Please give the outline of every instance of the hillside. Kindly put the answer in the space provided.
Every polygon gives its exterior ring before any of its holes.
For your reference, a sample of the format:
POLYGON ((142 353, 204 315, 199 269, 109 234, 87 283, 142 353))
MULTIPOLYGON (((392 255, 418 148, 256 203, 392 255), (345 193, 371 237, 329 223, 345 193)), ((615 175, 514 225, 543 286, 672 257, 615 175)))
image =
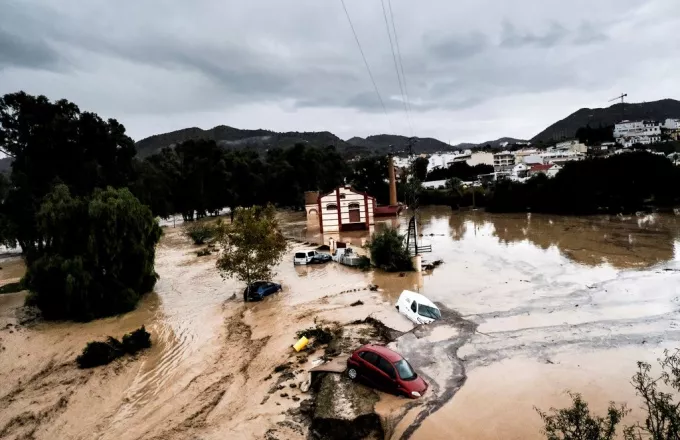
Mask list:
POLYGON ((606 108, 597 108, 593 109, 583 108, 565 118, 553 124, 537 135, 530 141, 533 143, 573 138, 578 129, 589 124, 593 127, 611 125, 618 123, 623 119, 634 120, 640 120, 644 119, 662 121, 668 118, 680 118, 680 101, 668 99, 658 101, 642 103, 626 103, 622 110, 622 104, 616 104, 606 108))
POLYGON ((139 157, 145 157, 155 153, 164 147, 180 143, 188 140, 205 139, 214 140, 225 148, 240 149, 252 148, 257 151, 263 151, 270 148, 279 147, 289 147, 299 143, 307 143, 319 146, 333 145, 341 152, 351 152, 354 148, 330 132, 295 132, 279 133, 263 129, 251 130, 243 130, 226 126, 218 126, 208 130, 204 130, 194 127, 148 137, 136 143, 139 157))
MULTIPOLYGON (((386 153, 391 151, 398 152, 406 151, 409 143, 409 138, 405 136, 381 134, 370 136, 366 138, 355 137, 348 140, 347 143, 356 147, 361 147, 374 152, 386 153), (389 147, 394 145, 394 148, 389 147)), ((414 146, 415 152, 422 153, 433 153, 439 151, 455 150, 455 148, 441 141, 431 138, 422 138, 414 137, 414 146)))
MULTIPOLYGON (((339 152, 348 155, 377 153, 381 154, 391 152, 390 145, 394 146, 393 150, 397 152, 406 150, 410 138, 403 136, 381 134, 365 138, 355 137, 345 141, 329 132, 293 132, 279 133, 263 129, 253 130, 243 130, 225 126, 218 126, 208 130, 204 130, 194 127, 148 137, 136 143, 139 156, 145 157, 158 152, 161 148, 193 139, 207 139, 214 140, 225 148, 241 149, 250 148, 260 152, 275 147, 290 147, 297 143, 306 143, 318 146, 334 145, 339 152)), ((433 138, 416 138, 415 148, 418 153, 429 153, 457 149, 445 143, 433 138)))
POLYGON ((490 146, 493 149, 501 149, 504 143, 510 144, 514 144, 520 142, 527 142, 524 140, 508 137, 503 137, 492 141, 488 141, 477 144, 464 143, 456 145, 456 148, 461 149, 472 149, 490 146))

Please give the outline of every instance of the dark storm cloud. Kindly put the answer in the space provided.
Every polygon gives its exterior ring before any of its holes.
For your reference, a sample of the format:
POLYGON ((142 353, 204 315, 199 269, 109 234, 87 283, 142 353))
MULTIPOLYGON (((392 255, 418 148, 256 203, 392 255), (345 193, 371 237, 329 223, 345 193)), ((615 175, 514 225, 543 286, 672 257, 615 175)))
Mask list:
MULTIPOLYGON (((0 94, 23 89, 31 93, 44 93, 54 99, 63 97, 111 116, 160 118, 204 112, 237 112, 248 105, 289 114, 319 110, 331 124, 351 118, 373 117, 383 111, 339 3, 304 0, 243 2, 216 0, 149 0, 0 0, 0 94)), ((653 70, 654 62, 627 63, 615 79, 607 74, 621 58, 623 46, 649 61, 660 58, 672 64, 677 33, 661 33, 665 26, 672 28, 679 8, 677 0, 574 0, 567 2, 485 0, 457 3, 441 0, 392 0, 411 106, 414 114, 448 113, 480 107, 495 100, 524 95, 536 96, 568 90, 585 91, 610 88, 621 78, 646 66, 653 70), (663 34, 667 47, 662 51, 656 43, 663 34)), ((403 104, 379 2, 345 0, 386 108, 390 114, 403 114, 403 104)), ((654 74, 646 71, 635 77, 654 78, 654 74)), ((267 121, 252 123, 263 127, 267 121)))

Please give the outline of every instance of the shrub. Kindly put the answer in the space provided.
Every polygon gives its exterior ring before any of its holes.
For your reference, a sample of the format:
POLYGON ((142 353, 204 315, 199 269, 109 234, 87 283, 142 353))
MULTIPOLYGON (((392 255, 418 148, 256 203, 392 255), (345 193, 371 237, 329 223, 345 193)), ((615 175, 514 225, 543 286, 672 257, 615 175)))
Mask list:
POLYGON ((142 295, 152 289, 157 279, 154 269, 155 246, 159 240, 162 232, 148 207, 144 206, 126 189, 97 190, 91 198, 72 197, 67 187, 59 185, 45 198, 36 221, 44 242, 41 256, 31 263, 25 277, 25 284, 32 293, 31 300, 42 312, 45 319, 69 319, 85 321, 126 312, 133 309, 142 295))
POLYGON ((81 355, 79 355, 76 359, 79 368, 91 368, 107 364, 120 357, 124 354, 121 343, 115 338, 109 337, 106 342, 95 341, 93 342, 88 342, 81 355))
POLYGON ((138 329, 131 333, 125 334, 122 339, 122 346, 125 352, 129 354, 135 354, 140 351, 147 348, 151 347, 151 343, 150 334, 146 331, 144 325, 138 329))
POLYGON ((403 235, 399 234, 398 230, 392 228, 388 228, 380 232, 374 234, 368 246, 370 250, 371 258, 374 265, 388 272, 409 271, 413 270, 413 266, 410 254, 407 250, 403 235))
POLYGON ((312 327, 304 330, 298 331, 296 334, 296 338, 298 339, 304 336, 309 339, 314 339, 316 343, 323 344, 327 344, 331 342, 333 338, 334 332, 328 327, 322 327, 318 324, 316 327, 312 327))
POLYGON ((15 283, 10 283, 6 284, 1 287, 0 288, 0 294, 14 293, 19 292, 25 289, 25 288, 22 282, 17 282, 15 283))
MULTIPOLYGON (((631 382, 642 402, 641 409, 646 413, 644 422, 625 427, 622 431, 624 440, 668 440, 680 438, 680 402, 676 394, 680 391, 680 350, 676 350, 672 353, 666 350, 663 358, 658 360, 662 371, 658 376, 651 374, 651 365, 644 362, 638 362, 638 369, 631 382)), ((572 398, 572 407, 563 409, 552 408, 548 414, 536 409, 544 423, 543 433, 548 440, 608 440, 616 438, 616 428, 628 411, 624 404, 618 407, 610 403, 606 417, 593 416, 579 394, 569 394, 572 398)))
POLYGON ((184 234, 191 239, 195 245, 203 245, 209 240, 215 237, 216 233, 216 228, 210 225, 205 222, 197 222, 184 227, 185 229, 184 234))
POLYGON ((144 349, 151 347, 150 334, 142 327, 130 333, 125 334, 122 339, 122 343, 115 338, 109 336, 105 342, 98 341, 88 342, 82 353, 76 359, 79 368, 91 368, 108 364, 126 354, 133 355, 144 349))
POLYGON ((607 416, 603 417, 591 415, 588 405, 582 398, 580 394, 570 393, 572 400, 572 407, 563 409, 550 408, 550 414, 537 410, 544 423, 543 433, 548 440, 611 440, 616 438, 616 427, 623 418, 629 411, 624 405, 618 407, 612 402, 609 406, 607 416))

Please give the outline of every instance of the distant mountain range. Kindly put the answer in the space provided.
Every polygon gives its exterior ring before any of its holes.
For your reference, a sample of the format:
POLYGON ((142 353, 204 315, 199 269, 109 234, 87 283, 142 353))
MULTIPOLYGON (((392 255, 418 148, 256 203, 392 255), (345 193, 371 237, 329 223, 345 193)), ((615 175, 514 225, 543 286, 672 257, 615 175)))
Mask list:
MULTIPOLYGON (((392 151, 396 153, 405 152, 410 139, 404 136, 380 134, 364 138, 354 137, 345 141, 330 132, 290 132, 280 133, 264 129, 246 130, 221 125, 208 130, 194 127, 156 135, 143 139, 136 143, 139 157, 143 158, 158 152, 164 147, 173 145, 189 140, 206 139, 213 140, 225 148, 234 149, 244 149, 248 148, 263 152, 270 148, 279 147, 285 148, 300 143, 321 146, 333 145, 342 155, 351 156, 362 154, 385 154, 392 151)), ((652 120, 663 121, 668 118, 680 118, 680 102, 671 98, 658 101, 633 104, 616 104, 606 108, 588 109, 584 108, 553 124, 531 139, 532 144, 548 144, 555 141, 573 138, 578 129, 589 124, 594 127, 612 125, 624 119, 637 120, 652 120)), ((504 137, 496 140, 479 143, 463 143, 452 146, 439 140, 431 138, 415 138, 414 152, 419 153, 428 153, 472 149, 488 146, 494 149, 501 149, 505 143, 525 142, 515 138, 504 137)), ((0 172, 6 172, 10 170, 11 159, 3 157, 0 161, 0 172)))
MULTIPOLYGON (((140 157, 145 157, 158 151, 163 147, 179 143, 191 139, 212 139, 224 147, 237 149, 250 148, 260 151, 275 147, 289 147, 297 143, 305 143, 320 146, 334 145, 339 152, 347 155, 366 154, 383 154, 391 151, 400 152, 407 150, 409 138, 404 136, 380 134, 364 138, 354 137, 346 141, 329 132, 293 132, 279 133, 267 130, 243 130, 226 126, 217 126, 207 131, 194 127, 149 137, 138 142, 137 146, 140 157)), ((578 129, 589 124, 593 127, 613 125, 623 119, 663 121, 668 118, 680 118, 680 101, 668 99, 658 101, 642 103, 615 104, 607 108, 581 109, 551 125, 531 139, 532 144, 545 144, 574 137, 578 129)), ((416 138, 415 151, 419 153, 472 149, 488 145, 495 149, 501 148, 505 142, 510 144, 524 141, 516 138, 504 137, 496 140, 479 143, 463 143, 452 146, 439 140, 431 138, 416 138)))
POLYGON ((593 127, 613 125, 625 119, 630 120, 647 120, 664 121, 668 118, 680 118, 680 102, 671 98, 658 101, 639 103, 619 103, 606 108, 597 108, 593 109, 583 108, 550 126, 531 139, 531 143, 548 142, 573 138, 578 129, 589 124, 593 127))
MULTIPOLYGON (((291 132, 279 133, 263 129, 251 130, 243 130, 226 126, 218 126, 208 130, 204 130, 194 127, 148 137, 136 143, 139 157, 146 157, 158 152, 164 147, 174 145, 189 140, 207 139, 215 141, 224 148, 237 149, 250 149, 261 151, 276 147, 287 148, 299 143, 321 146, 333 145, 341 153, 346 155, 399 153, 407 151, 409 138, 405 136, 380 134, 364 138, 354 137, 345 141, 330 132, 291 132)), ((430 153, 474 148, 489 145, 494 148, 500 148, 503 142, 513 143, 520 140, 511 138, 504 138, 479 144, 465 143, 452 146, 433 138, 422 138, 414 137, 414 150, 418 153, 430 153)))

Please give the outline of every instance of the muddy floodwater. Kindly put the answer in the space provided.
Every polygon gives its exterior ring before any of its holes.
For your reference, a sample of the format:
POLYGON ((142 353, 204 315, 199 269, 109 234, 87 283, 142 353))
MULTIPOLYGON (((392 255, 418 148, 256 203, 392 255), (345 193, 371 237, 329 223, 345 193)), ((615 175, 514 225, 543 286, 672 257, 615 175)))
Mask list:
MULTIPOLYGON (((309 248, 301 242, 327 243, 330 236, 323 236, 299 214, 280 214, 286 236, 294 238, 274 278, 285 286, 282 292, 259 303, 243 304, 241 283, 221 278, 215 267, 216 256, 200 257, 178 228, 167 227, 157 252, 156 270, 161 277, 154 291, 147 295, 133 313, 88 323, 52 323, 26 321, 21 309, 26 293, 0 294, 0 438, 71 439, 270 439, 306 438, 308 431, 292 414, 310 396, 299 387, 318 356, 315 352, 296 359, 296 368, 285 381, 272 379, 274 367, 290 360, 296 332, 320 322, 346 323, 372 316, 403 334, 391 343, 431 385, 424 398, 412 401, 381 393, 376 408, 389 439, 540 439, 540 420, 533 408, 568 405, 567 391, 581 392, 595 411, 604 413, 608 401, 629 402, 631 421, 641 417, 630 381, 638 360, 654 362, 666 348, 680 347, 680 218, 670 215, 580 218, 538 215, 493 215, 480 212, 452 212, 446 208, 427 208, 420 212, 420 239, 433 248, 423 259, 444 261, 435 271, 418 274, 387 274, 377 271, 363 272, 331 263, 322 266, 292 267, 294 250, 309 248), (90 370, 78 370, 73 362, 87 341, 121 335, 144 324, 152 334, 153 347, 143 354, 90 370), (416 328, 393 307, 403 289, 416 290, 442 306, 443 319, 435 325, 416 328), (369 284, 379 285, 379 292, 367 290, 369 284), (350 307, 360 298, 364 305, 350 307)), ((15 258, 0 261, 0 284, 17 281, 23 265, 15 258)), ((354 232, 331 238, 359 245, 366 241, 366 233, 354 232)), ((391 225, 405 229, 407 217, 377 224, 375 230, 391 225)))

